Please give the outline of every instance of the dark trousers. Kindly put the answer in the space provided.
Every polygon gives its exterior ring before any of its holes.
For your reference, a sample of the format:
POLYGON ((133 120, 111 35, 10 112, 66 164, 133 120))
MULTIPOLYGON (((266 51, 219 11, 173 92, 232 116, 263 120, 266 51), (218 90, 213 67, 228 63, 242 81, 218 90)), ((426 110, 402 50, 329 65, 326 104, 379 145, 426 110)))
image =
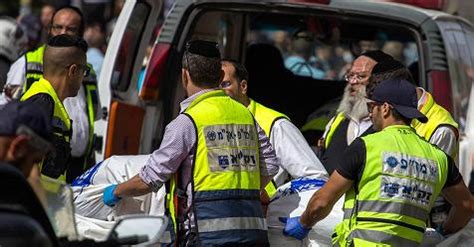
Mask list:
POLYGON ((71 156, 68 168, 67 167, 66 177, 66 181, 69 185, 73 180, 84 173, 84 172, 95 164, 94 152, 92 152, 92 154, 87 157, 87 164, 86 161, 86 156, 77 157, 73 157, 71 156))

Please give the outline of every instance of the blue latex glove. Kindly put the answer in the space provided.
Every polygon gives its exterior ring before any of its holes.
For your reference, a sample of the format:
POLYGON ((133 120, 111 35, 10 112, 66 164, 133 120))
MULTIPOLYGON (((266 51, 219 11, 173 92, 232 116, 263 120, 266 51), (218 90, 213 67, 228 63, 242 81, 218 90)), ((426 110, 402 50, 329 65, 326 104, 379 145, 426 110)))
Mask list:
POLYGON ((290 217, 292 218, 284 217, 280 217, 279 220, 283 223, 285 223, 285 227, 283 231, 284 235, 293 237, 300 240, 304 239, 308 234, 311 228, 304 228, 300 222, 300 218, 299 216, 297 217, 290 217))
POLYGON ((118 185, 114 184, 107 187, 106 188, 103 193, 103 202, 108 206, 112 207, 116 205, 121 199, 121 198, 114 195, 114 192, 117 186, 118 185))

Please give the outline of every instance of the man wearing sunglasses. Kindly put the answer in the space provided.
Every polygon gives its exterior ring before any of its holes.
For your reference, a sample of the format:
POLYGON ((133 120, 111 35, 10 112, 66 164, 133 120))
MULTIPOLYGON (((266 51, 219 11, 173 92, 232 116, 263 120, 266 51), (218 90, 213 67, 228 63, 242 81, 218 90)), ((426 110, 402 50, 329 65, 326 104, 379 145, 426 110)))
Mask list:
POLYGON ((28 89, 23 95, 21 100, 36 104, 50 116, 50 120, 53 128, 54 134, 53 142, 54 148, 41 163, 41 173, 46 176, 56 179, 65 180, 65 174, 70 158, 71 153, 70 142, 73 129, 71 120, 63 104, 64 100, 69 97, 75 97, 81 88, 83 79, 90 72, 86 62, 87 43, 81 38, 64 34, 55 36, 49 39, 44 52, 43 76, 28 89))
POLYGON ((115 206, 122 197, 138 196, 157 190, 167 183, 169 215, 175 230, 171 235, 177 236, 178 246, 268 246, 267 227, 260 203, 260 192, 278 171, 278 160, 272 147, 264 132, 257 126, 252 115, 245 106, 227 96, 219 87, 224 74, 221 68, 220 53, 215 42, 196 40, 187 43, 182 60, 182 84, 188 98, 181 102, 181 112, 166 128, 160 148, 152 153, 139 174, 122 184, 110 186, 104 190, 103 200, 106 205, 115 206))
MULTIPOLYGON (((94 164, 93 157, 94 152, 93 147, 94 139, 94 121, 99 118, 100 104, 97 91, 97 81, 95 73, 90 64, 86 64, 90 69, 80 68, 86 72, 80 91, 76 97, 70 97, 64 101, 64 106, 71 119, 73 120, 74 131, 71 141, 71 151, 72 157, 68 172, 67 180, 70 182, 87 168, 87 164, 94 164)), ((13 99, 20 99, 23 94, 37 81, 43 76, 43 55, 47 44, 43 44, 36 49, 28 52, 17 60, 11 67, 3 93, 0 97, 0 104, 4 104, 13 99)), ((56 10, 53 15, 48 26, 48 38, 63 34, 82 37, 84 33, 84 18, 82 13, 78 8, 71 6, 65 6, 56 10)), ((64 64, 64 66, 69 66, 69 64, 64 64)))
MULTIPOLYGON (((417 87, 418 109, 429 118, 427 123, 422 123, 416 120, 412 121, 411 125, 421 137, 438 147, 454 159, 457 157, 459 145, 459 134, 458 125, 449 112, 435 102, 433 96, 421 87, 417 87)), ((368 91, 370 93, 374 87, 384 80, 395 79, 404 79, 415 85, 415 82, 409 70, 401 63, 393 59, 380 62, 373 67, 373 72, 369 80, 368 91)), ((448 216, 450 204, 440 196, 435 202, 435 204, 430 215, 430 224, 432 228, 437 228, 442 225, 448 216)))
POLYGON ((435 146, 418 136, 410 124, 413 119, 425 123, 429 119, 417 109, 417 98, 416 87, 407 81, 401 79, 385 80, 375 87, 367 105, 371 120, 376 133, 358 138, 347 148, 340 163, 324 187, 313 195, 305 211, 301 216, 287 219, 284 233, 299 239, 306 236, 311 226, 325 218, 340 197, 345 193, 344 213, 344 221, 337 226, 333 235, 333 244, 340 246, 373 246, 377 245, 404 246, 419 246, 423 238, 429 213, 437 197, 441 193, 454 205, 448 217, 442 226, 445 233, 453 233, 465 226, 474 215, 474 199, 466 187, 452 158, 435 146))

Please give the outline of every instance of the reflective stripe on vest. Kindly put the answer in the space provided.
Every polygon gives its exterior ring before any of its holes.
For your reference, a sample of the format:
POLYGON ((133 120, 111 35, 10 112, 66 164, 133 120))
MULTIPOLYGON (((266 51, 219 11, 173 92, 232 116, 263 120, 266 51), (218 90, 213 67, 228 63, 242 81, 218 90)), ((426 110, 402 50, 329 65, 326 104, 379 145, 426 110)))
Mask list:
POLYGON ((25 75, 26 79, 25 83, 23 87, 23 92, 25 92, 30 88, 32 84, 40 79, 43 75, 43 56, 46 45, 43 45, 32 51, 25 53, 26 66, 25 75))
MULTIPOLYGON (((89 125, 89 136, 88 145, 85 154, 86 158, 93 150, 94 146, 94 124, 96 117, 96 113, 98 109, 98 104, 99 100, 98 99, 97 82, 95 72, 92 68, 90 64, 87 65, 92 69, 88 77, 83 79, 83 83, 85 94, 89 125)), ((83 170, 87 169, 87 158, 84 163, 83 170)))
POLYGON ((250 230, 254 229, 261 230, 268 230, 267 225, 264 218, 257 217, 230 217, 226 218, 210 219, 201 220, 197 220, 199 232, 227 231, 228 230, 240 230, 238 229, 246 230, 250 230))
MULTIPOLYGON (((344 242, 352 232, 363 229, 380 232, 386 235, 401 236, 411 242, 421 242, 430 208, 445 183, 447 174, 447 156, 440 150, 419 137, 410 126, 390 126, 379 132, 362 138, 366 147, 366 162, 362 176, 358 182, 357 195, 353 186, 346 195, 344 206, 344 226, 336 227, 339 238, 339 243, 344 246, 344 242)), ((363 241, 376 241, 369 238, 363 241)))
POLYGON ((418 135, 419 135, 429 142, 431 137, 438 127, 445 125, 450 126, 457 131, 455 131, 457 138, 459 134, 458 125, 447 110, 442 107, 435 102, 431 94, 425 91, 426 95, 426 100, 419 110, 428 117, 428 122, 424 124, 417 120, 413 120, 411 124, 415 129, 418 135))
POLYGON ((336 130, 345 118, 344 113, 340 112, 342 113, 339 113, 335 116, 334 121, 332 121, 330 128, 326 136, 325 135, 324 143, 325 145, 323 146, 327 149, 332 138, 336 130))
MULTIPOLYGON (((198 96, 185 111, 195 125, 197 136, 197 141, 193 172, 192 184, 193 196, 191 209, 194 216, 196 230, 202 245, 218 245, 223 243, 238 244, 242 243, 251 244, 267 243, 266 225, 259 199, 260 191, 260 180, 258 135, 255 126, 254 118, 244 106, 228 97, 222 90, 214 90, 198 96)), ((178 218, 184 218, 188 215, 184 215, 178 218)))
POLYGON ((407 239, 400 236, 389 234, 379 231, 363 229, 357 229, 352 231, 349 237, 349 242, 352 240, 355 246, 379 246, 383 243, 383 244, 387 244, 393 246, 401 246, 406 247, 415 246, 419 246, 418 242, 407 239), (357 245, 358 239, 362 239, 363 243, 357 245), (372 245, 367 245, 369 241, 372 242, 372 245))
POLYGON ((40 73, 41 74, 42 74, 43 68, 42 63, 38 62, 29 62, 25 65, 27 66, 26 69, 27 73, 36 72, 40 73))
POLYGON ((398 202, 376 201, 357 201, 357 211, 380 212, 391 213, 404 215, 409 216, 413 218, 419 219, 421 221, 427 219, 429 212, 419 207, 408 204, 398 202))
MULTIPOLYGON (((276 121, 283 118, 289 120, 289 118, 285 115, 272 109, 266 107, 260 104, 252 99, 250 99, 250 103, 248 107, 247 107, 250 111, 259 125, 264 131, 268 138, 270 138, 273 125, 276 121)), ((275 195, 277 191, 277 186, 276 188, 275 184, 273 180, 265 186, 265 190, 270 198, 271 198, 275 195)))

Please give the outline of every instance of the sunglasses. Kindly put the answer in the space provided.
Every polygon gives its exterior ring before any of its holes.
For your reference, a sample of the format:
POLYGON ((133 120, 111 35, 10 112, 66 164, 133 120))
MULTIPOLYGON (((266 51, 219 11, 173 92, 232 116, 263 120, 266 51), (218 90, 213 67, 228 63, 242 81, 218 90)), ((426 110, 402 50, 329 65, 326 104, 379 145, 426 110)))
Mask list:
MULTIPOLYGON (((75 64, 79 69, 82 69, 83 70, 83 74, 85 78, 86 77, 89 76, 91 69, 89 66, 81 64, 75 64)), ((73 64, 71 64, 65 67, 68 69, 73 65, 75 65, 73 64)))
POLYGON ((222 88, 222 89, 230 87, 232 83, 231 81, 222 81, 220 84, 220 88, 222 88))
POLYGON ((366 103, 367 105, 368 112, 371 113, 373 112, 373 108, 376 106, 380 106, 384 104, 384 102, 371 101, 366 103))

